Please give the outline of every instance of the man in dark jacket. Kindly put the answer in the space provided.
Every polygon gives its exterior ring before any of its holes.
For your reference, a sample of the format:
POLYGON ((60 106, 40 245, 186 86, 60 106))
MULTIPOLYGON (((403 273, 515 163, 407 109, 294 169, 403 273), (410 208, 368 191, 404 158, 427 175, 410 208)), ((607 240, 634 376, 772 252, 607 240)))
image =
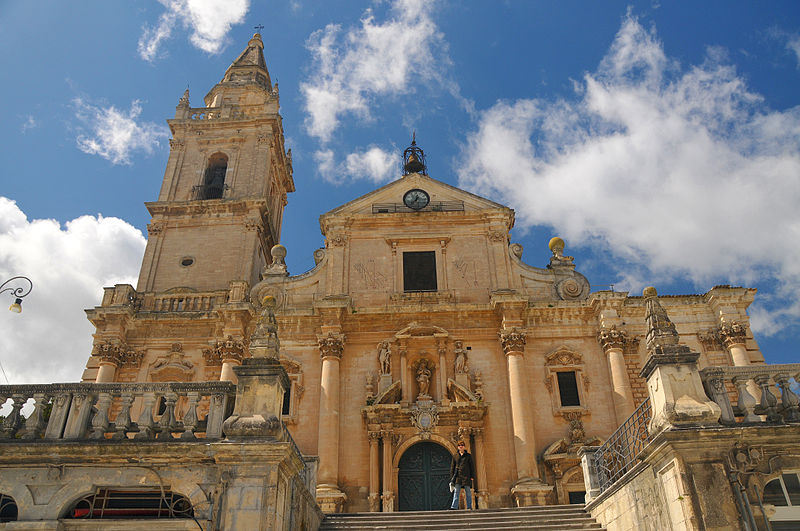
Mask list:
POLYGON ((451 505, 451 509, 458 509, 459 505, 460 489, 464 488, 466 499, 466 507, 468 510, 472 509, 472 481, 474 477, 474 469, 472 457, 466 450, 466 446, 464 441, 459 441, 457 445, 458 452, 453 458, 451 465, 451 483, 454 487, 453 494, 453 499, 451 505))

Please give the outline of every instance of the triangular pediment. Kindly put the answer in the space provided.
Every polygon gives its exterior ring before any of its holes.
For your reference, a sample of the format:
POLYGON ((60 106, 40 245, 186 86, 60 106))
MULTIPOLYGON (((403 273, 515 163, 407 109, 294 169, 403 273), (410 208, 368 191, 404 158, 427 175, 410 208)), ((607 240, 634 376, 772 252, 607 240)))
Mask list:
POLYGON ((418 189, 425 191, 428 195, 430 200, 429 206, 421 211, 456 211, 473 212, 491 210, 502 210, 512 212, 508 207, 443 182, 421 174, 412 174, 403 177, 351 201, 322 215, 321 219, 332 217, 346 217, 354 215, 370 215, 382 208, 389 209, 387 213, 412 211, 403 204, 403 197, 409 190, 418 189))

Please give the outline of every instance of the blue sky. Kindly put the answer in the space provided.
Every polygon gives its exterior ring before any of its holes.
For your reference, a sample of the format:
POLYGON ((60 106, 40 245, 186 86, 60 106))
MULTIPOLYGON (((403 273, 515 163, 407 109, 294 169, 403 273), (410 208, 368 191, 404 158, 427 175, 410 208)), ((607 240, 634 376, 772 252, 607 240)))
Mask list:
POLYGON ((567 240, 567 251, 597 290, 613 285, 636 294, 651 283, 662 293, 702 293, 717 284, 747 285, 760 290, 750 316, 768 362, 796 362, 800 317, 800 7, 796 2, 581 2, 312 1, 264 2, 237 0, 84 1, 77 3, 42 1, 0 3, 0 67, 6 111, 0 133, 7 160, 0 198, 0 281, 19 273, 32 277, 36 285, 21 314, 0 317, 0 361, 10 382, 77 380, 90 350, 92 329, 82 311, 99 303, 101 286, 136 281, 149 217, 142 203, 156 199, 168 154, 166 123, 187 85, 196 107, 261 24, 272 82, 279 82, 287 148, 293 149, 296 192, 290 195, 282 232, 291 274, 299 274, 313 266, 312 251, 322 245, 317 216, 399 176, 399 156, 414 130, 427 155, 430 176, 512 206, 518 213, 512 240, 524 244, 524 261, 540 268, 548 262, 547 240, 556 233, 567 240))

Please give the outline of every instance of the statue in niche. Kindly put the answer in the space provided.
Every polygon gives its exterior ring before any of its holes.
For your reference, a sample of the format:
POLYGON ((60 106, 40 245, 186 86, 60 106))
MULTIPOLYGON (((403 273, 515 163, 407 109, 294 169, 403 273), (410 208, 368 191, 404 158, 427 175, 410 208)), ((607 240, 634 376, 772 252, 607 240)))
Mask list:
POLYGON ((378 344, 379 355, 380 371, 382 375, 386 375, 391 373, 391 353, 390 346, 388 341, 383 341, 378 344))
POLYGON ((466 373, 468 369, 467 364, 466 350, 463 346, 463 341, 455 341, 455 351, 456 355, 454 368, 456 374, 461 374, 466 373))
POLYGON ((432 374, 432 367, 427 359, 423 358, 416 365, 416 379, 418 383, 419 391, 417 399, 430 399, 429 393, 432 374))

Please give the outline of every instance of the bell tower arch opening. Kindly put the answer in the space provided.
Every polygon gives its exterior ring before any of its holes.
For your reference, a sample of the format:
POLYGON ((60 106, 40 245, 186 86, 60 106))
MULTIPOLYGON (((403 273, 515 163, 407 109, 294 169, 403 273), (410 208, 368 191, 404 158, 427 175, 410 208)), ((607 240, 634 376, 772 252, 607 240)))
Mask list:
POLYGON ((217 152, 209 157, 207 166, 204 176, 199 199, 221 199, 227 186, 225 182, 228 164, 228 156, 221 152, 217 152))

